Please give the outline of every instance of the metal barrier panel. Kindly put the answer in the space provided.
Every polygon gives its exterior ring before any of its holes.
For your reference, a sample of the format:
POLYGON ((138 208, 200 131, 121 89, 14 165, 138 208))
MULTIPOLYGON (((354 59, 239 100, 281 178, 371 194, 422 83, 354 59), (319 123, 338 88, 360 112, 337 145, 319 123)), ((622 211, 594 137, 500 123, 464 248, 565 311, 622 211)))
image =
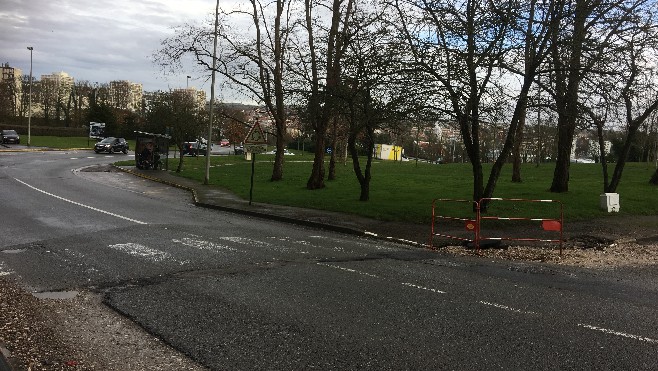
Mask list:
POLYGON ((450 199, 433 199, 432 206, 431 233, 428 245, 430 249, 434 249, 434 241, 435 237, 439 237, 467 242, 473 242, 477 243, 479 231, 479 226, 477 220, 477 213, 478 203, 472 200, 450 199), (442 206, 439 210, 439 205, 442 206))
POLYGON ((502 240, 544 242, 559 242, 561 256, 563 245, 563 205, 560 201, 552 200, 541 200, 510 198, 483 198, 478 203, 478 214, 477 218, 478 232, 476 246, 479 251, 480 241, 493 240, 502 240), (489 222, 496 228, 497 236, 486 236, 488 231, 485 227, 489 222), (545 237, 556 232, 560 234, 558 239, 545 237), (505 207, 492 207, 492 204, 505 204, 505 207), (513 227, 506 227, 510 222, 513 227), (527 228, 519 228, 526 224, 527 228), (532 233, 531 237, 526 235, 532 233), (483 211, 486 210, 486 216, 483 211))

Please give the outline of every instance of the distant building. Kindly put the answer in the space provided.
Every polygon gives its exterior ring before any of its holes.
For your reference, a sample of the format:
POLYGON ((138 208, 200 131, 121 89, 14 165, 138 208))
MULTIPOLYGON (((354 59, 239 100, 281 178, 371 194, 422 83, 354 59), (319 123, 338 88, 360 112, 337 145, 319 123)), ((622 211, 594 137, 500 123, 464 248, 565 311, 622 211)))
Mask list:
POLYGON ((206 100, 206 92, 202 90, 197 90, 196 88, 192 87, 187 87, 189 88, 181 89, 175 89, 172 91, 177 92, 184 92, 190 95, 191 95, 195 102, 195 107, 198 109, 203 109, 206 105, 207 101, 206 100))
POLYGON ((22 72, 19 68, 10 67, 8 63, 5 63, 2 67, 2 77, 0 81, 2 82, 1 92, 3 99, 9 106, 5 107, 10 114, 14 116, 19 116, 19 112, 21 112, 22 82, 22 72))
POLYGON ((138 112, 142 110, 142 104, 144 96, 143 88, 142 84, 132 82, 125 80, 118 80, 116 81, 111 81, 109 87, 110 103, 116 108, 138 112))
POLYGON ((40 109, 43 113, 45 117, 51 117, 59 119, 63 119, 63 113, 59 108, 68 101, 74 86, 74 78, 63 71, 50 74, 51 75, 41 75, 39 86, 40 99, 37 100, 40 102, 40 109))

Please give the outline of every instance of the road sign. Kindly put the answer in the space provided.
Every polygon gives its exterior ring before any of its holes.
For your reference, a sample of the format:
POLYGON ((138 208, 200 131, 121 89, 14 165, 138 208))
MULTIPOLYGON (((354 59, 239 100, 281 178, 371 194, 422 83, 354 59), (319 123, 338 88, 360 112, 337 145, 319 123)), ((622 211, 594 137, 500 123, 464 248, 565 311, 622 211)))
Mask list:
POLYGON ((267 151, 267 148, 265 144, 245 144, 244 147, 245 152, 252 153, 263 153, 267 151))
POLYGON ((252 127, 246 137, 244 141, 245 144, 265 144, 268 142, 266 142, 264 134, 258 122, 256 122, 252 127))

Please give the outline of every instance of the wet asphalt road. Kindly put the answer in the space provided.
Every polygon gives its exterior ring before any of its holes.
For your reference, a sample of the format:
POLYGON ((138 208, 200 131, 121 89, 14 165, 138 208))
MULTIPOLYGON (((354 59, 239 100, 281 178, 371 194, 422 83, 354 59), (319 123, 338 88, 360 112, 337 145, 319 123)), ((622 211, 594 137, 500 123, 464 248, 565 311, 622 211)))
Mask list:
POLYGON ((599 272, 522 263, 496 262, 453 257, 399 245, 196 208, 186 192, 119 173, 81 172, 85 166, 113 162, 125 155, 96 155, 89 151, 0 153, 0 218, 0 275, 18 280, 35 291, 93 290, 104 294, 108 305, 140 324, 145 329, 211 369, 541 369, 658 369, 658 292, 652 287, 610 278, 599 272))

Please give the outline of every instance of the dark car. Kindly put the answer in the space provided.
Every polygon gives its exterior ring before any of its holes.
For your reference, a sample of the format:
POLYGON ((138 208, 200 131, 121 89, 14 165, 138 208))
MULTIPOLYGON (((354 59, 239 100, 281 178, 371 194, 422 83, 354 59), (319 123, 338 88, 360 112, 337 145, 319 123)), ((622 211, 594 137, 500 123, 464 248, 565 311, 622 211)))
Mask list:
POLYGON ((122 152, 127 155, 129 148, 127 141, 123 138, 108 137, 95 144, 94 150, 96 153, 105 152, 111 153, 118 152, 122 152))
POLYGON ((0 135, 2 139, 2 143, 12 143, 19 144, 20 142, 20 137, 15 130, 2 130, 0 135))
POLYGON ((202 155, 202 156, 206 154, 206 144, 201 143, 197 142, 185 142, 183 145, 183 154, 193 156, 202 155))

